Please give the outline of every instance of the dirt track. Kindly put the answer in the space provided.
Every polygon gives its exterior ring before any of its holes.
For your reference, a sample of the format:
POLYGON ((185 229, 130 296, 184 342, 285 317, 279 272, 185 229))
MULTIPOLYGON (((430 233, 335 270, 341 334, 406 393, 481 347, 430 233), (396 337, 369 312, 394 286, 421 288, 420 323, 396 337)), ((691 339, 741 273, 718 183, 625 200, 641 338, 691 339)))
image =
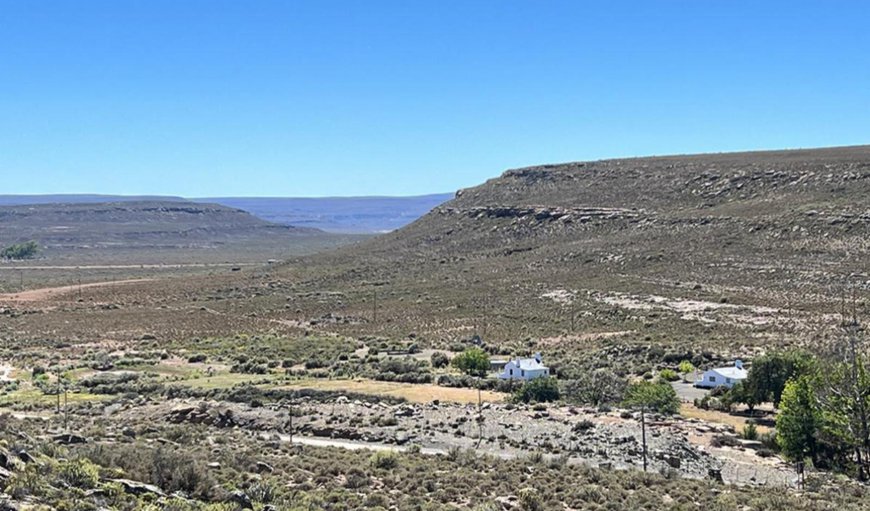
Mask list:
POLYGON ((54 287, 36 289, 12 293, 0 294, 0 301, 29 302, 41 301, 75 292, 81 289, 115 286, 155 280, 148 278, 141 278, 110 282, 102 282, 54 287))

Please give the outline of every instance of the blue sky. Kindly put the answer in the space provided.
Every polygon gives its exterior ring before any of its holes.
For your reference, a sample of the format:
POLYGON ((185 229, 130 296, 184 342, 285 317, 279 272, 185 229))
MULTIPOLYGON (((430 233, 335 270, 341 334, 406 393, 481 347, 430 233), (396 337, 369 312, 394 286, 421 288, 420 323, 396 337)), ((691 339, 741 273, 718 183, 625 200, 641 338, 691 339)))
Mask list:
POLYGON ((542 163, 640 155, 842 145, 870 143, 870 3, 839 1, 600 1, 304 1, 87 0, 65 1, 0 0, 0 193, 100 193, 241 196, 403 195, 450 191, 479 183, 509 168, 542 163))

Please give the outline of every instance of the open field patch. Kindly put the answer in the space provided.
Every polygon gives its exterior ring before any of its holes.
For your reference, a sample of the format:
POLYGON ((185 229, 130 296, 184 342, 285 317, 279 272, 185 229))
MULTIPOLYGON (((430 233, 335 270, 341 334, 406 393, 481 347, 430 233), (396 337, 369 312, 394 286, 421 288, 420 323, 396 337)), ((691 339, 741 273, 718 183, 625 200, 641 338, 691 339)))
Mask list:
MULTIPOLYGON (((478 393, 475 389, 459 388, 451 388, 428 384, 412 384, 366 380, 309 379, 282 385, 287 388, 303 388, 333 391, 344 391, 367 394, 404 398, 410 402, 419 403, 427 403, 437 400, 445 402, 464 403, 478 403, 478 393)), ((505 400, 506 394, 488 391, 481 391, 481 399, 486 402, 500 402, 505 400)))

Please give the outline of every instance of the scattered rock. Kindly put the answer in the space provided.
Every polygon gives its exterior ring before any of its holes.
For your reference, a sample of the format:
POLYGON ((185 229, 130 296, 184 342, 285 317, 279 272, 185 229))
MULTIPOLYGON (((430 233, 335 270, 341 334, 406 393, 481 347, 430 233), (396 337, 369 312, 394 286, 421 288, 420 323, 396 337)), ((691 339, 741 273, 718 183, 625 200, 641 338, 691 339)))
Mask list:
POLYGON ((63 445, 82 444, 87 443, 87 439, 82 436, 69 433, 63 433, 65 434, 60 434, 53 437, 54 442, 58 444, 63 445))
POLYGON ((236 490, 230 494, 229 499, 230 501, 235 503, 240 506, 241 509, 249 509, 253 510, 253 504, 249 496, 245 493, 239 490, 236 490))
POLYGON ((154 485, 126 479, 111 479, 108 481, 120 484, 126 493, 139 496, 149 494, 159 496, 165 496, 165 493, 161 489, 154 485))

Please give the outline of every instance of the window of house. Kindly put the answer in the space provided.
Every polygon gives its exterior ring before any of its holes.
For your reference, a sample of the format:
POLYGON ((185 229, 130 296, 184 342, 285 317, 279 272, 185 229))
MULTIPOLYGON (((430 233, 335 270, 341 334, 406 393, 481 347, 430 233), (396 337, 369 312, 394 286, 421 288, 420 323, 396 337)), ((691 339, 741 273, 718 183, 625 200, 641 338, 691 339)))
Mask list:
POLYGON ((525 371, 523 370, 521 370, 521 376, 525 377, 523 376, 525 376, 525 371))
POLYGON ((714 382, 716 381, 716 377, 714 376, 710 376, 709 379, 710 382, 714 382))
POLYGON ((510 375, 513 376, 514 372, 514 370, 512 369, 510 369, 510 375))
POLYGON ((726 383, 731 384, 729 383, 733 383, 732 382, 731 378, 726 378, 726 383))

